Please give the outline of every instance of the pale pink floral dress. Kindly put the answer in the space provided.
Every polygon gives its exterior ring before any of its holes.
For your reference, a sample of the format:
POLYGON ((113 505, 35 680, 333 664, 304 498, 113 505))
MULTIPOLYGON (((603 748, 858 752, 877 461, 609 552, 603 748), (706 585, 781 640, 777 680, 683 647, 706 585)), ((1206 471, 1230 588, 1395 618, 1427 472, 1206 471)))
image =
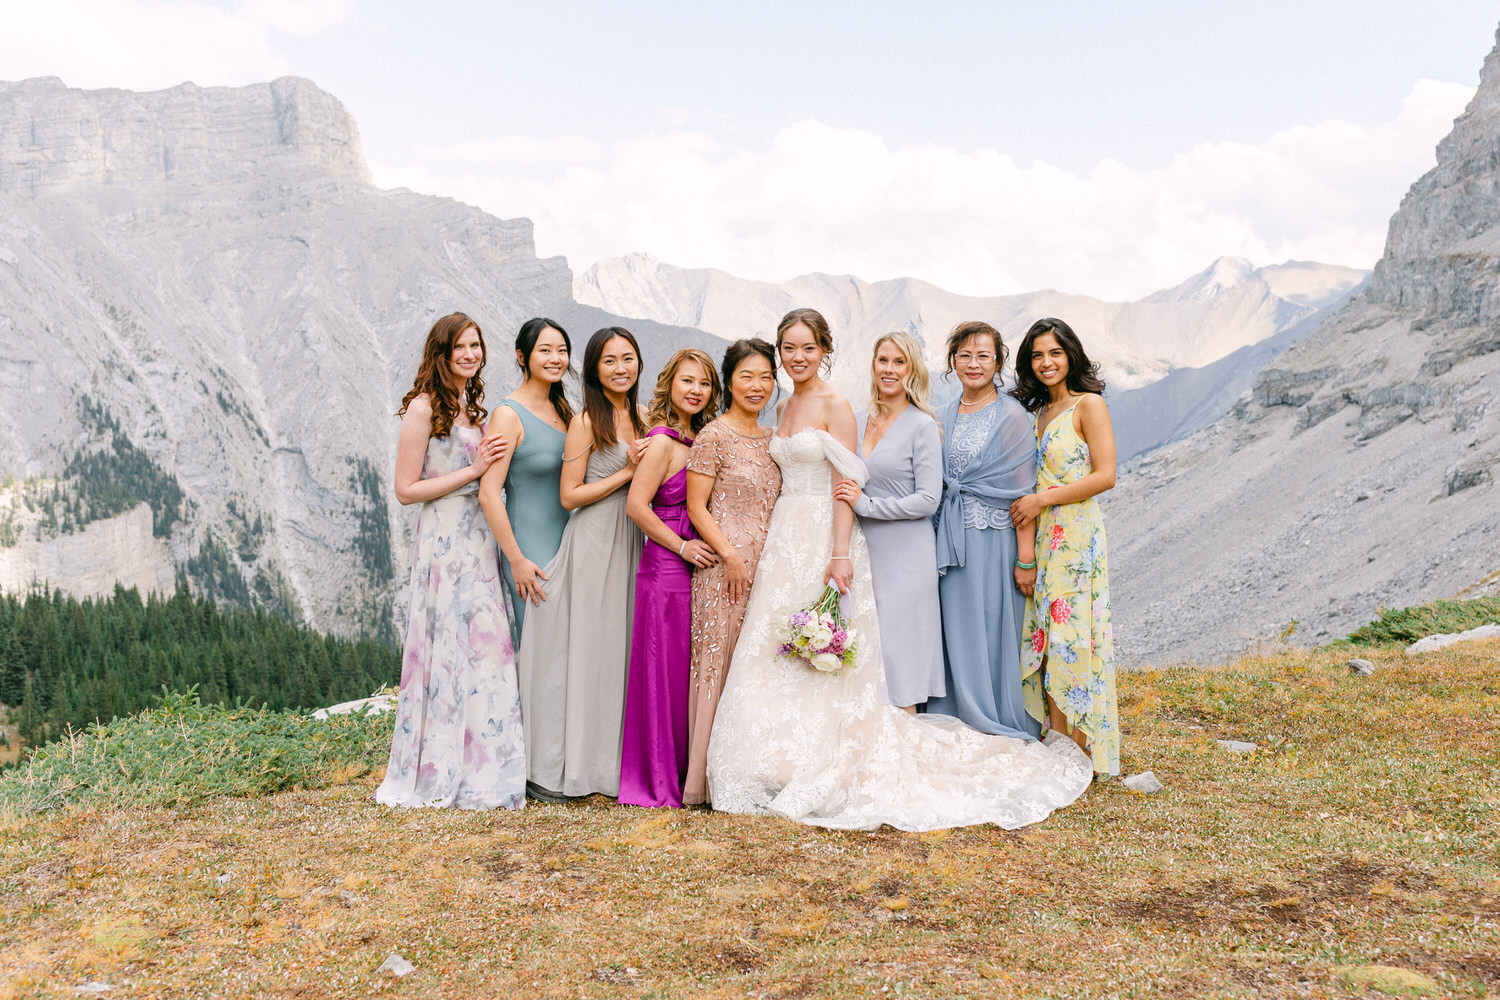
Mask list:
MULTIPOLYGON (((471 809, 520 808, 524 805, 526 764, 510 615, 500 571, 498 549, 477 500, 477 481, 421 506, 416 532, 402 673, 390 761, 376 800, 391 806, 454 806, 471 809)), ((469 466, 483 432, 477 427, 456 424, 446 438, 430 437, 421 478, 433 478, 469 466)))

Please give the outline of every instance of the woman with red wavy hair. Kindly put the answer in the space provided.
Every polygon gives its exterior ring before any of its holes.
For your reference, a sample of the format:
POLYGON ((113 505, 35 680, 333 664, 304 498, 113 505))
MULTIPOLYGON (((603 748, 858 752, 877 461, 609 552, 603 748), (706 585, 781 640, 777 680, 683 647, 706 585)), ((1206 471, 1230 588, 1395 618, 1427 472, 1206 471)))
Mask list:
POLYGON ((485 349, 480 326, 461 312, 439 318, 428 334, 414 386, 403 398, 393 490, 401 504, 421 503, 416 530, 402 672, 390 760, 376 800, 394 806, 521 807, 524 803, 526 766, 515 658, 496 545, 477 499, 478 479, 509 450, 504 438, 484 435, 483 380, 485 349))

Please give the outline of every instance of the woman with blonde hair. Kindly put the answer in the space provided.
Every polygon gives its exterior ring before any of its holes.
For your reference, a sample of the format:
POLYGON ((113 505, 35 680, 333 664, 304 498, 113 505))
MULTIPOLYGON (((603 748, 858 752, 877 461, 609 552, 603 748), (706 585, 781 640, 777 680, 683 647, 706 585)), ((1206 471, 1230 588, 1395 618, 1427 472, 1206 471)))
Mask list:
POLYGON ((888 695, 892 703, 907 710, 945 693, 935 534, 931 518, 938 508, 943 486, 940 428, 928 402, 930 379, 919 342, 910 333, 894 332, 882 336, 873 347, 870 407, 857 413, 856 454, 864 460, 869 477, 862 489, 853 479, 843 479, 834 490, 834 498, 851 504, 868 544, 888 695))
POLYGON ((626 694, 618 801, 624 804, 674 808, 682 806, 682 785, 688 762, 688 712, 692 577, 694 569, 717 563, 717 555, 694 531, 686 506, 688 459, 693 440, 715 411, 720 388, 712 360, 698 349, 678 349, 660 372, 647 416, 649 442, 629 488, 625 511, 646 536, 635 580, 635 606, 626 694))

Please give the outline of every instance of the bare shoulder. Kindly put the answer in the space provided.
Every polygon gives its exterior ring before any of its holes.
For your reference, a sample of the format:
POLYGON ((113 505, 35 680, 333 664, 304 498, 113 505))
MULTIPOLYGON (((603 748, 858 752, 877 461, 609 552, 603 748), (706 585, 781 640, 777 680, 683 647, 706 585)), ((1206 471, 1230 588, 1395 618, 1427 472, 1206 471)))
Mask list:
POLYGON ((492 432, 497 431, 513 436, 523 429, 520 417, 513 408, 502 404, 497 406, 492 411, 488 429, 492 432))
POLYGON ((1085 415, 1093 415, 1101 413, 1107 413, 1107 405, 1102 395, 1090 392, 1083 394, 1076 405, 1078 410, 1085 415))
POLYGON ((669 454, 676 448, 687 447, 669 434, 653 434, 648 437, 648 443, 646 449, 646 454, 669 454))
POLYGON ((427 393, 421 393, 414 397, 407 405, 407 414, 430 419, 433 412, 433 406, 431 396, 427 393))

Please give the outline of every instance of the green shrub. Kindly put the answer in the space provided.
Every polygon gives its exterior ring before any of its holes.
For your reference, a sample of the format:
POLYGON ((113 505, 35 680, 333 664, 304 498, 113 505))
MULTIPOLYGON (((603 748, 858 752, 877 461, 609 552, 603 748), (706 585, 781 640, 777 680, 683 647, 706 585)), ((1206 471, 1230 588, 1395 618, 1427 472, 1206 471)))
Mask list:
POLYGON ((1350 634, 1343 643, 1365 645, 1408 644, 1429 635, 1461 632, 1489 623, 1500 623, 1500 598, 1489 597, 1464 600, 1442 600, 1398 610, 1383 609, 1377 619, 1350 634))
POLYGON ((394 714, 337 716, 325 721, 288 711, 204 705, 193 691, 164 694, 162 706, 66 735, 39 748, 17 767, 0 775, 0 811, 31 815, 77 804, 184 806, 215 796, 254 796, 345 781, 384 764, 389 752, 394 714))

